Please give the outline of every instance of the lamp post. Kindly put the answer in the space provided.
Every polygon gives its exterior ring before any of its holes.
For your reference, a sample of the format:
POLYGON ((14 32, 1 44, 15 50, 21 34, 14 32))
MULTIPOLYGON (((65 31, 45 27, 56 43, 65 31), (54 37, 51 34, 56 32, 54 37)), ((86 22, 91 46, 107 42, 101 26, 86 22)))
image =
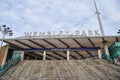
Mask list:
POLYGON ((0 30, 3 35, 2 40, 0 47, 0 51, 2 47, 2 45, 6 35, 12 36, 13 34, 12 30, 8 27, 6 25, 2 25, 1 27, 0 25, 0 30))
POLYGON ((102 23, 100 16, 100 12, 99 12, 97 7, 96 0, 94 0, 94 3, 95 7, 98 20, 101 32, 101 36, 103 36, 104 38, 105 35, 102 23))

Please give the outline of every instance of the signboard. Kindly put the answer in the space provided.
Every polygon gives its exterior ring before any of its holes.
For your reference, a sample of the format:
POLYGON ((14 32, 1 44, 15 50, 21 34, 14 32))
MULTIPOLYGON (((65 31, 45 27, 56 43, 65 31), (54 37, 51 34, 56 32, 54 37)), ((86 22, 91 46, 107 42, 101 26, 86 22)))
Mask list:
POLYGON ((86 31, 82 30, 84 31, 77 30, 73 32, 69 31, 60 31, 56 32, 54 31, 40 32, 26 32, 24 33, 26 38, 56 38, 69 37, 99 37, 100 36, 99 31, 100 30, 93 30, 95 31, 90 30, 86 31))
POLYGON ((99 47, 85 47, 81 48, 35 48, 27 49, 29 48, 23 49, 25 52, 32 52, 35 51, 33 52, 38 51, 83 51, 81 50, 86 51, 96 51, 100 49, 99 47))

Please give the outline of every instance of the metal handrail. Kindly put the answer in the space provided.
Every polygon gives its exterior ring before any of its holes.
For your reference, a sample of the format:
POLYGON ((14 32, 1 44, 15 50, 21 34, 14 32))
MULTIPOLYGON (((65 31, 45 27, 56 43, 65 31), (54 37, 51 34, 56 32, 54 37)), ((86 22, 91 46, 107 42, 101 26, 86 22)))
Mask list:
POLYGON ((15 54, 14 52, 14 54, 10 60, 6 62, 3 66, 0 66, 0 77, 5 71, 6 73, 6 69, 7 70, 13 65, 17 63, 17 62, 21 60, 21 55, 19 54, 15 54))

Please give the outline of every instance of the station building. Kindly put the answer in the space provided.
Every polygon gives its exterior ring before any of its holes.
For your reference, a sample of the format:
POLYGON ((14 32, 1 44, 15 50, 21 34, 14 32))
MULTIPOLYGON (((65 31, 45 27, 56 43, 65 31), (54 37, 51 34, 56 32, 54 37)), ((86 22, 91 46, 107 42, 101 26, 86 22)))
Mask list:
MULTIPOLYGON (((63 36, 58 38, 54 37, 35 38, 26 38, 24 37, 12 39, 4 39, 4 42, 7 43, 0 51, 0 58, 1 72, 1 76, 3 75, 2 79, 4 80, 4 76, 5 78, 5 80, 14 80, 12 79, 26 80, 25 77, 20 74, 16 76, 14 75, 11 79, 9 74, 4 73, 10 70, 8 69, 12 69, 13 65, 16 66, 17 66, 15 69, 17 70, 18 65, 18 64, 23 66, 26 68, 32 65, 33 63, 35 68, 35 62, 37 67, 43 66, 47 68, 44 70, 47 71, 46 69, 49 67, 46 67, 50 65, 52 66, 51 68, 55 67, 57 69, 49 69, 48 72, 46 74, 49 76, 49 70, 56 71, 54 72, 51 73, 56 74, 54 75, 59 74, 59 75, 55 77, 45 77, 45 75, 44 74, 44 78, 39 76, 33 76, 32 78, 29 76, 27 76, 27 79, 30 80, 33 78, 37 80, 40 79, 40 80, 45 79, 50 80, 48 79, 55 80, 59 79, 66 80, 75 80, 79 80, 80 78, 80 76, 78 76, 79 71, 77 72, 77 69, 75 70, 77 75, 77 77, 68 76, 66 77, 61 77, 64 73, 61 72, 62 70, 59 71, 62 73, 60 73, 55 70, 59 69, 58 68, 54 66, 61 63, 61 67, 60 68, 60 64, 59 67, 60 69, 62 66, 62 65, 64 62, 69 65, 73 64, 72 66, 74 66, 73 62, 74 63, 75 62, 76 63, 75 66, 82 66, 84 64, 80 65, 76 65, 79 62, 83 61, 82 63, 87 60, 88 61, 86 65, 88 66, 90 63, 90 65, 94 64, 96 66, 101 64, 108 65, 107 68, 109 68, 113 70, 110 66, 111 65, 115 67, 113 68, 118 70, 114 71, 114 73, 115 73, 112 78, 119 80, 120 78, 118 75, 120 68, 118 68, 118 66, 120 63, 120 36, 111 36, 97 37, 93 37, 69 36, 63 36), (93 63, 97 60, 102 62, 98 63, 100 64, 93 63), (27 64, 26 62, 26 67, 23 64, 27 61, 29 62, 27 64), (41 65, 37 66, 39 60, 41 65), (10 77, 5 77, 5 75, 9 76, 10 77), (117 75, 119 77, 114 78, 117 75), (104 60, 104 61, 100 61, 102 60, 104 60)), ((102 75, 107 79, 111 79, 109 76, 105 77, 104 74, 102 74, 103 70, 102 72, 96 72, 101 74, 98 74, 101 78, 97 78, 100 79, 102 78, 102 75)), ((71 75, 73 74, 71 71, 71 75)), ((65 65, 64 68, 66 69, 65 65)), ((87 74, 82 73, 85 75, 87 74)), ((29 69, 28 73, 30 71, 29 69)), ((100 68, 103 66, 99 67, 100 68)), ((69 69, 68 72, 70 71, 69 69)))

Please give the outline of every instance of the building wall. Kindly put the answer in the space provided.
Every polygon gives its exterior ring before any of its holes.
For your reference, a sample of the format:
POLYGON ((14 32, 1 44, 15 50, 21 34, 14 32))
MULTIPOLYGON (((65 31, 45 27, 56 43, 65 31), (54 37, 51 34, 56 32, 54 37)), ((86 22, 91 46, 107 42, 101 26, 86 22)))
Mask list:
POLYGON ((7 44, 5 47, 4 45, 0 51, 0 66, 4 65, 5 64, 8 51, 9 47, 7 44))

